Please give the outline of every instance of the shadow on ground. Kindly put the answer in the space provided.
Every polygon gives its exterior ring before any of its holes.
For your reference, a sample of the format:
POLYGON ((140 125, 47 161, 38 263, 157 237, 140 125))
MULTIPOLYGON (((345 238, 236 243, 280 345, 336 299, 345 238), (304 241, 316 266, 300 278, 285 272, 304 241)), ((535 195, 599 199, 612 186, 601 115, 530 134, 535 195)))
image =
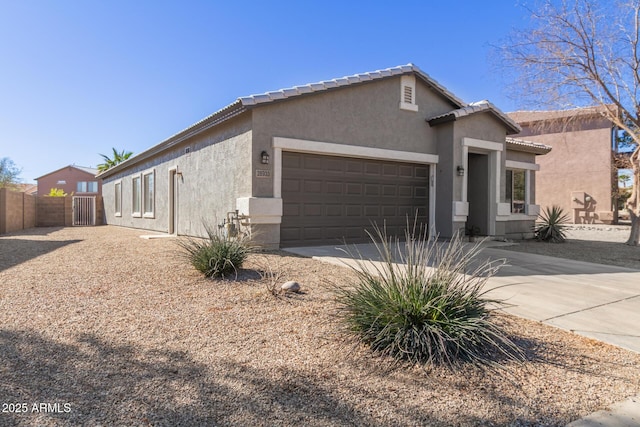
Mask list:
POLYGON ((82 241, 77 239, 60 241, 52 240, 34 240, 22 239, 15 237, 10 238, 0 238, 0 271, 2 271, 37 257, 56 250, 62 247, 82 241))
MULTIPOLYGON (((4 402, 29 403, 28 413, 0 413, 0 424, 17 426, 104 425, 202 426, 207 425, 303 425, 324 426, 353 425, 420 425, 443 426, 451 423, 437 418, 428 408, 413 405, 404 398, 394 399, 348 380, 336 380, 332 371, 312 377, 293 368, 284 367, 274 374, 241 362, 213 358, 207 364, 194 360, 188 353, 166 349, 143 351, 129 345, 113 345, 92 334, 82 334, 71 344, 64 344, 30 331, 13 331, 0 329, 0 395, 4 402), (55 413, 31 412, 32 403, 56 403, 70 411, 55 413), (349 402, 341 397, 336 388, 350 396, 349 402), (371 402, 372 406, 356 405, 361 401, 371 402)), ((490 407, 506 409, 501 416, 509 425, 538 425, 540 416, 524 396, 506 396, 498 389, 478 389, 459 374, 446 384, 439 384, 443 379, 426 375, 418 388, 449 387, 490 402, 490 407)), ((487 426, 487 420, 461 412, 457 415, 460 426, 487 426)), ((556 413, 553 419, 546 413, 542 425, 565 425, 568 413, 556 413)), ((412 383, 420 382, 420 376, 409 372, 400 376, 412 383)), ((371 376, 386 376, 391 373, 372 367, 371 376)))

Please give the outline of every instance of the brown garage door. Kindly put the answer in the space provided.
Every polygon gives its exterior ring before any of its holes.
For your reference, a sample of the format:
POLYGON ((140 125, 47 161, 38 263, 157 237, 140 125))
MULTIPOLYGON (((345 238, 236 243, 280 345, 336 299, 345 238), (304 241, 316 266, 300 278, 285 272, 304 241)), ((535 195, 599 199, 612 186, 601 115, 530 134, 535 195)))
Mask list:
POLYGON ((371 230, 372 222, 381 225, 386 222, 388 234, 403 236, 408 217, 411 222, 416 216, 421 223, 426 224, 428 219, 428 165, 319 155, 288 152, 282 152, 282 183, 283 215, 281 227, 281 245, 290 247, 324 244, 338 244, 345 239, 348 243, 369 241, 365 230, 371 230))

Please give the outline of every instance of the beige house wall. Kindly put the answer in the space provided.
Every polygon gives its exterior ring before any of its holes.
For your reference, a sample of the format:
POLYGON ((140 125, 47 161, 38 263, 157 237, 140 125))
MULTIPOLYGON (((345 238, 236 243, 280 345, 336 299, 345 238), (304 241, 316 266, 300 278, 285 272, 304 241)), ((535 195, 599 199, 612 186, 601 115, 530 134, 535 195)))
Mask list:
POLYGON ((536 163, 540 165, 540 170, 536 174, 536 202, 542 209, 556 205, 561 207, 570 216, 573 223, 611 223, 613 216, 612 190, 615 171, 611 164, 612 124, 602 118, 592 118, 567 124, 555 122, 555 125, 545 125, 539 122, 529 123, 520 123, 524 131, 515 137, 552 146, 552 152, 536 158, 536 163))

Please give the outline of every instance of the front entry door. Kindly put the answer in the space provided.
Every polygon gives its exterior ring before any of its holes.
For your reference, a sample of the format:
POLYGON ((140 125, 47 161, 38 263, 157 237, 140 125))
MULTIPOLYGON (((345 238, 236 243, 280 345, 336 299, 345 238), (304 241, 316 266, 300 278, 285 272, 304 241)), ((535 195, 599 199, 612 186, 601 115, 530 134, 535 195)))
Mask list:
POLYGON ((489 192, 490 186, 490 179, 489 154, 468 153, 468 195, 469 211, 466 226, 467 229, 474 228, 477 233, 485 236, 490 234, 489 225, 490 203, 490 196, 489 192))

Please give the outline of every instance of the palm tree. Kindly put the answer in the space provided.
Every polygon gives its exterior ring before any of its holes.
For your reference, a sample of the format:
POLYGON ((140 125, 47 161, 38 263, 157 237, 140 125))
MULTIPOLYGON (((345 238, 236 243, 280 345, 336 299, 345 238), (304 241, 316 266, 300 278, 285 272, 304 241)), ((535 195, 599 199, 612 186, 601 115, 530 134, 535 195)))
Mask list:
POLYGON ((113 153, 113 157, 111 159, 108 155, 100 154, 104 159, 104 163, 98 164, 98 168, 99 172, 103 172, 116 165, 126 160, 133 154, 132 152, 123 150, 119 152, 114 148, 112 148, 113 153))

